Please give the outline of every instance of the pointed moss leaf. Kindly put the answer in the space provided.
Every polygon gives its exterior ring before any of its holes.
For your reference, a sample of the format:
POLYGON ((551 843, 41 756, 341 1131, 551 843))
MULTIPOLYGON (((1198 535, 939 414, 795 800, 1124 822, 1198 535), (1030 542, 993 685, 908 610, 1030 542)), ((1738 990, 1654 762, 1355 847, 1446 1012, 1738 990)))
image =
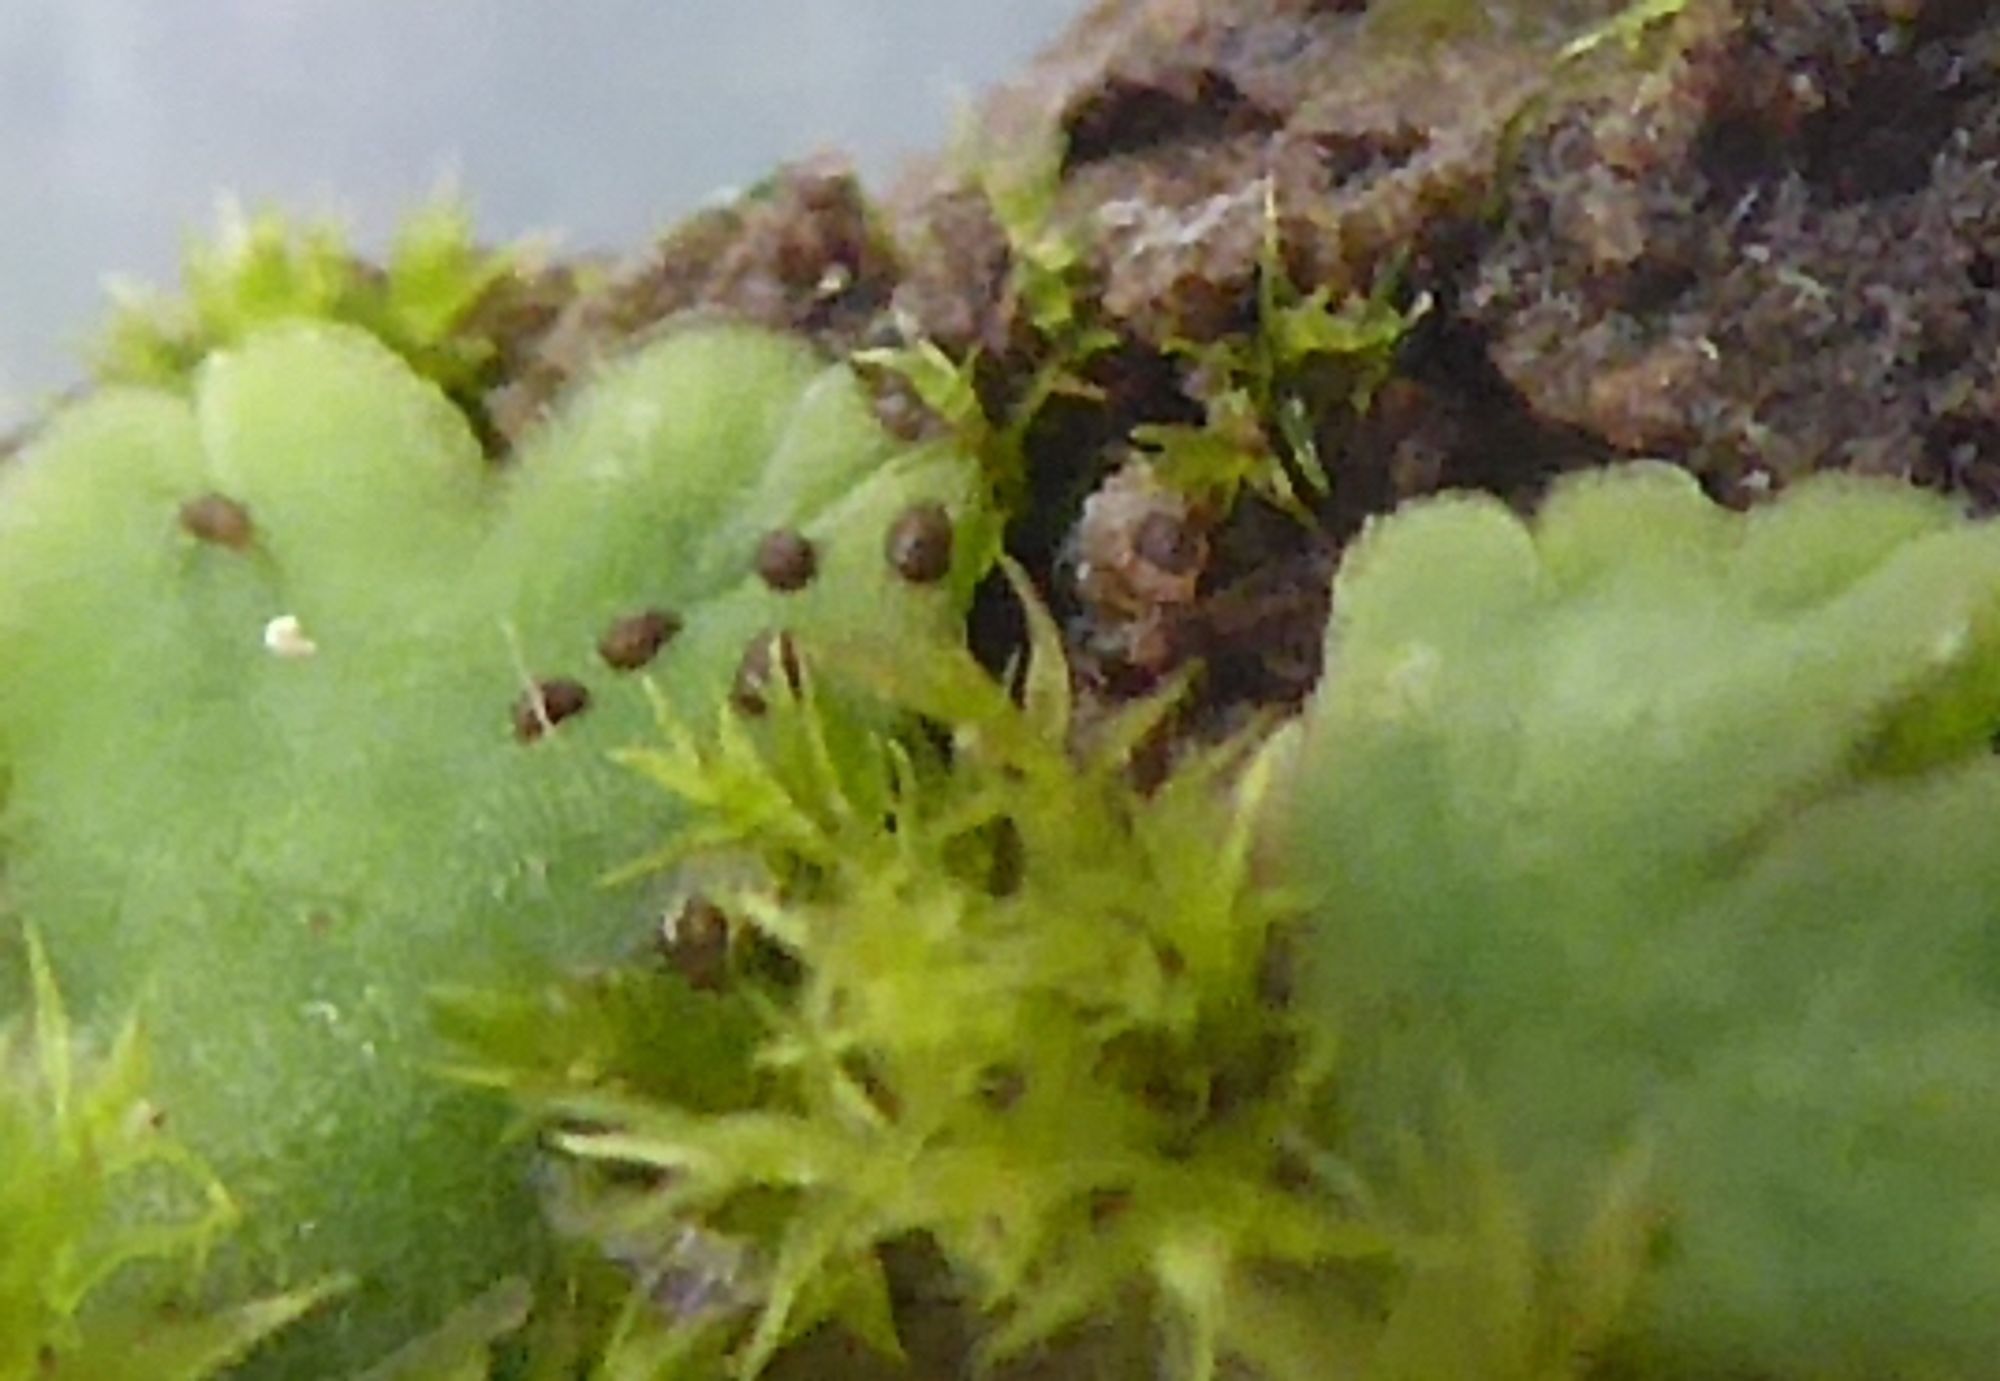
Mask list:
MULTIPOLYGON (((848 640, 825 659, 800 693, 777 697, 752 733, 725 721, 705 737, 664 716, 669 748, 627 761, 692 809, 687 832, 721 851, 694 862, 743 870, 727 907, 750 943, 784 950, 792 976, 749 988, 765 1022, 755 1105, 721 1112, 578 1075, 563 1090, 523 1094, 555 1146, 591 1170, 621 1166, 650 1175, 643 1220, 611 1211, 619 1232, 660 1242, 679 1232, 746 1234, 770 1269, 755 1281, 755 1320, 731 1352, 736 1375, 785 1366, 811 1325, 828 1320, 882 1346, 891 1336, 874 1261, 879 1248, 920 1234, 938 1246, 954 1283, 991 1324, 990 1358, 1048 1341, 1071 1324, 1125 1326, 1135 1301, 1190 1339, 1172 1375, 1199 1378, 1243 1350, 1231 1343, 1233 1284, 1257 1270, 1382 1261, 1400 1250, 1395 1237, 1329 1193, 1278 1184, 1278 1147, 1309 1144, 1325 1092, 1324 1044, 1260 990, 1262 964, 1290 910, 1255 885, 1251 844, 1275 764, 1238 743, 1200 755, 1148 794, 1128 782, 1122 750, 1082 765, 1071 757, 1068 674, 1052 624, 1022 583, 1033 632, 1020 703, 965 652, 898 658, 878 640, 848 640), (886 737, 881 708, 918 712, 944 733, 886 737), (849 697, 863 687, 888 703, 857 715, 849 697)), ((1108 736, 1141 732, 1151 710, 1108 736)))
POLYGON ((823 1312, 828 1320, 890 1362, 908 1361, 897 1327, 887 1277, 878 1256, 869 1250, 835 1264, 819 1281, 824 1304, 815 1301, 812 1312, 823 1312))
POLYGON ((357 257, 344 231, 327 224, 296 225, 276 212, 248 213, 226 202, 213 239, 192 243, 183 261, 183 297, 121 285, 115 292, 115 310, 96 351, 96 372, 103 381, 183 388, 210 355, 239 346, 255 332, 283 322, 317 320, 366 328, 424 377, 451 391, 470 389, 496 354, 495 342, 477 324, 476 309, 524 263, 520 251, 492 251, 477 245, 466 207, 445 196, 412 214, 396 232, 385 268, 376 270, 357 257))
POLYGON ((947 425, 974 439, 983 439, 991 428, 974 384, 976 357, 961 364, 953 361, 935 342, 925 339, 905 347, 885 347, 856 352, 855 362, 867 367, 886 370, 905 379, 921 401, 947 425))
POLYGON ((28 944, 32 984, 35 1045, 43 1089, 50 1102, 55 1125, 64 1142, 71 1142, 72 1042, 68 1016, 50 968, 45 949, 39 937, 29 931, 28 944))
POLYGON ((1580 60, 1611 44, 1618 44, 1628 52, 1636 51, 1644 42, 1650 31, 1677 18, 1688 7, 1688 0, 1633 0, 1604 20, 1587 28, 1558 49, 1557 60, 1566 63, 1580 60))
MULTIPOLYGON (((1418 1277, 1407 1308, 1473 1322, 1505 1258, 1518 1279, 1569 1252, 1570 1297, 1519 1345, 1617 1338, 1671 1372, 1728 1366, 1786 1378, 1926 1366, 1975 1375, 1992 1355, 1979 1300, 2000 1288, 1989 1226, 2000 1211, 2000 1178, 1986 1149, 2000 1124, 2000 981, 2000 883, 1989 838, 2000 813, 2000 532, 1889 483, 1825 478, 1747 517, 1711 508, 1686 479, 1644 466, 1569 480, 1531 525, 1477 501, 1442 500, 1387 519, 1365 537, 1338 577, 1329 665, 1288 776, 1294 873, 1315 895, 1315 1001, 1349 1059, 1344 1088, 1364 1174, 1415 1213, 1424 1181, 1395 1150, 1394 1128, 1439 1135, 1443 1071, 1464 1069, 1469 1107, 1494 1146, 1489 1180, 1522 1205, 1519 1230, 1469 1238, 1487 1277, 1418 1277), (1624 1184, 1614 1171, 1643 1149, 1652 1173, 1624 1184), (1601 1206, 1579 1187, 1611 1183, 1601 1206)), ((1483 1323, 1455 1343, 1414 1321, 1392 1375, 1445 1375, 1493 1344, 1483 1323)))
POLYGON ((455 1048, 452 1070, 459 1077, 510 1090, 523 1098, 590 1082, 630 1090, 710 1112, 746 1106, 755 1087, 750 1055, 763 1026, 741 1000, 697 992, 676 974, 617 968, 591 977, 559 979, 540 986, 502 992, 445 989, 434 997, 439 1029, 455 1048))
POLYGON ((521 1328, 527 1319, 533 1296, 527 1281, 511 1277, 451 1313, 437 1328, 358 1376, 354 1381, 486 1381, 492 1375, 490 1349, 495 1342, 521 1328))
POLYGON ((204 1166, 166 1131, 151 1091, 143 1040, 136 1024, 127 1023, 104 1052, 71 1026, 59 983, 38 936, 30 931, 25 942, 33 989, 30 1019, 0 1029, 0 1252, 0 1377, 154 1378, 193 1381, 212 1376, 343 1288, 337 1279, 246 1304, 206 1308, 205 1268, 215 1248, 240 1222, 235 1206, 204 1166))
POLYGON ((397 229, 388 255, 380 311, 387 320, 389 342, 406 341, 423 350, 439 349, 495 285, 518 267, 518 253, 486 251, 477 244, 469 208, 459 202, 444 197, 410 215, 397 229))
MULTIPOLYGON (((157 1097, 178 1133, 212 1161, 244 1206, 243 1257, 273 1281, 350 1268, 361 1282, 317 1330, 312 1372, 370 1361, 432 1324, 534 1235, 518 1144, 502 1145, 505 1111, 483 1094, 440 1081, 424 995, 438 985, 531 990, 556 966, 625 953, 656 933, 660 891, 600 885, 611 869, 643 854, 685 810, 608 755, 652 736, 657 698, 694 724, 715 719, 750 645, 785 627, 826 645, 866 631, 911 656, 957 642, 982 543, 969 545, 946 580, 918 587, 882 560, 884 532, 919 501, 977 527, 980 477, 949 450, 902 448, 877 427, 855 378, 792 341, 728 327, 677 334, 603 370, 503 467, 486 462, 458 411, 382 342, 356 329, 297 323, 259 330, 198 366, 188 395, 115 389, 61 415, 0 479, 0 762, 11 784, 6 821, 10 894, 47 940, 79 1023, 103 1027, 139 1005, 153 1044, 157 1097), (755 575, 757 543, 779 526, 804 532, 821 554, 810 586, 783 594, 755 575), (616 620, 662 610, 675 628, 641 673, 608 664, 599 646, 616 620)), ((581 1059, 612 1059, 646 1028, 625 1010, 552 1027, 581 1059)), ((716 1057, 680 1093, 728 1102, 730 1021, 700 1019, 685 1034, 716 1057)), ((515 1008, 491 1015, 515 1052, 525 1039, 515 1008)), ((296 1353, 259 1363, 268 1374, 300 1374, 296 1353)), ((274 258, 269 293, 294 291, 274 258)))
POLYGON ((1062 652, 1061 632, 1047 609, 1035 596, 1024 570, 1008 560, 1002 564, 1028 623, 1028 660, 1024 671, 1023 706, 1028 727, 1046 742, 1066 745, 1071 725, 1073 706, 1068 666, 1062 652))
POLYGON ((339 1294, 345 1283, 338 1282, 295 1291, 194 1320, 151 1320, 133 1327, 122 1336, 107 1327, 95 1332, 84 1350, 40 1375, 88 1377, 91 1381, 199 1381, 220 1375, 269 1339, 339 1294))

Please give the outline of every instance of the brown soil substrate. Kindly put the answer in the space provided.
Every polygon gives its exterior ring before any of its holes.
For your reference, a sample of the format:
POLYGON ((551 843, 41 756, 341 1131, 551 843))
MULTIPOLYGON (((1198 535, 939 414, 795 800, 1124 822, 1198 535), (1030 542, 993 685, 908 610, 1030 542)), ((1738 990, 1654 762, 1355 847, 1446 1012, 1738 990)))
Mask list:
MULTIPOLYGON (((1553 40, 1619 5, 1517 0, 1512 9, 1452 0, 1102 0, 1020 80, 990 97, 977 121, 997 146, 1063 140, 1057 218, 1090 245, 1083 300, 1120 343, 1088 366, 1101 398, 1057 400, 1028 433, 1033 499, 1011 539, 1068 623, 1081 680, 1114 699, 1193 658, 1206 664, 1205 724, 1299 698, 1315 680, 1328 577, 1341 545, 1369 515, 1440 487, 1479 486, 1528 503, 1553 473, 1624 456, 1664 456, 1688 465, 1721 501, 1742 505, 1826 466, 1900 475, 2000 507, 2000 12, 1982 0, 1694 0, 1645 52, 1554 81, 1553 40), (1300 289, 1428 295, 1431 305, 1366 414, 1331 407, 1317 424, 1334 487, 1312 527, 1248 501, 1221 521, 1127 466, 1134 424, 1199 422, 1201 384, 1166 347, 1250 330, 1268 206, 1275 208, 1286 270, 1300 289)), ((874 203, 835 159, 788 167, 738 203, 704 212, 535 322, 490 410, 500 433, 514 433, 590 362, 687 314, 734 316, 805 333, 835 352, 922 336, 983 361, 979 384, 996 414, 1019 392, 1041 349, 1009 287, 1010 249, 973 177, 940 159, 874 203)), ((907 431, 926 425, 909 397, 884 387, 884 417, 907 431)))

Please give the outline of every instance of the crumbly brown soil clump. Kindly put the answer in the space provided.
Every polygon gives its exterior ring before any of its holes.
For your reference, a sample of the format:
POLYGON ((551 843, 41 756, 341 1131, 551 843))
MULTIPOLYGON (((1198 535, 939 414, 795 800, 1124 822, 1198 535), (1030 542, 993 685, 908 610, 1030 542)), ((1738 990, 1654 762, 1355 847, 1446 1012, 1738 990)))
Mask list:
MULTIPOLYGON (((1902 475, 2000 508, 2000 7, 1980 0, 1688 0, 1678 16, 1572 63, 1557 60, 1562 43, 1625 7, 1610 0, 1102 0, 1040 62, 978 112, 989 149, 1061 147, 1053 216, 1086 250, 1075 279, 1078 313, 1116 338, 1080 366, 1089 390, 1043 405, 1025 431, 1030 500, 1010 539, 1066 619, 1085 686, 1116 699, 1197 658, 1208 666, 1203 723, 1299 698, 1315 680, 1328 577, 1341 546, 1368 516, 1440 487, 1479 486, 1528 504, 1555 472, 1629 455, 1684 462, 1725 502, 1749 503, 1802 474, 1828 466, 1902 475), (1317 408, 1312 441, 1333 482, 1308 523, 1247 499, 1226 510, 1161 488, 1131 444, 1135 425, 1200 423, 1211 388, 1185 347, 1255 333, 1259 268, 1272 229, 1292 285, 1428 305, 1366 408, 1317 408)), ((988 412, 1006 417, 1049 352, 1017 290, 1012 246, 977 172, 961 159, 916 169, 878 206, 826 159, 784 170, 754 194, 701 215, 567 305, 497 401, 502 427, 519 424, 588 363, 688 312, 737 316, 806 333, 835 352, 924 338, 977 367, 988 412)), ((928 423, 906 389, 883 384, 883 413, 905 431, 928 423)), ((1004 644, 1008 631, 982 614, 981 637, 1004 644)))
POLYGON ((1718 496, 1740 503, 1804 473, 1828 467, 1901 475, 1960 491, 1982 510, 2000 504, 2000 268, 2000 8, 1979 0, 1871 3, 1779 0, 1742 7, 1732 23, 1715 23, 1633 101, 1596 101, 1564 113, 1526 152, 1508 217, 1488 240, 1458 302, 1488 341, 1490 358, 1538 414, 1581 427, 1623 452, 1673 455, 1695 468, 1718 496))
POLYGON ((531 352, 489 396, 488 410, 502 434, 518 438, 565 385, 606 356, 649 338, 668 323, 691 316, 726 317, 809 336, 838 354, 854 350, 886 304, 897 274, 897 261, 855 176, 841 160, 825 156, 781 169, 765 183, 723 205, 706 208, 668 233, 661 241, 623 262, 596 266, 595 283, 572 297, 549 321, 537 323, 531 352))

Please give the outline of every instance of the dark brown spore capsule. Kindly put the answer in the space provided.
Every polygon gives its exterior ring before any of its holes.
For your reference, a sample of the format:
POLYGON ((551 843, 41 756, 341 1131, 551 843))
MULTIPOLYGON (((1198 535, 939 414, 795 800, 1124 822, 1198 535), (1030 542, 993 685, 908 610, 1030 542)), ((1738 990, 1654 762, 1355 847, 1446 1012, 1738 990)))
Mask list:
POLYGON ((714 991, 722 987, 727 977, 730 942, 730 926, 726 913, 705 897, 697 895, 687 899, 662 927, 663 948, 669 963, 693 988, 704 991, 714 991))
POLYGON ((766 632, 760 634, 749 643, 738 666, 730 697, 731 703, 740 714, 759 717, 768 711, 774 672, 782 674, 787 684, 794 690, 798 689, 800 673, 797 647, 790 634, 785 632, 766 632))
POLYGON ((550 728, 587 710, 590 702, 589 691, 581 684, 566 677, 539 681, 532 690, 523 693, 514 705, 513 718, 516 738, 525 743, 537 740, 550 728))
POLYGON ((812 581, 817 569, 817 554, 812 542, 795 529, 781 528, 769 532, 761 541, 756 554, 755 569, 760 578, 772 589, 781 592, 792 592, 802 589, 812 581))
POLYGON ((1005 1112, 1013 1108, 1026 1092, 1026 1077, 1020 1069, 1011 1066, 995 1065, 983 1071, 978 1084, 977 1095, 982 1103, 995 1112, 1005 1112))
POLYGON ((1134 1196, 1130 1189, 1119 1187, 1103 1187, 1090 1191, 1086 1200, 1087 1213, 1092 1226, 1098 1228, 1106 1227, 1124 1215, 1131 1208, 1134 1196))
POLYGON ((949 573, 953 558, 954 531, 951 519, 942 504, 923 501, 906 509, 891 524, 885 539, 885 555, 890 565, 904 580, 917 584, 935 583, 949 573))
POLYGON ((862 1057, 850 1055, 841 1061, 842 1072, 857 1086, 871 1105, 886 1119, 892 1122, 900 1117, 903 1110, 900 1098, 881 1073, 862 1057))
POLYGON ((649 664, 682 629, 682 621, 672 613, 658 609, 650 609, 616 619, 599 639, 598 648, 600 656, 607 665, 619 671, 637 670, 649 664))
POLYGON ((238 551, 248 548, 254 539, 254 527, 248 509, 240 503, 222 494, 210 492, 184 502, 179 509, 178 520, 184 530, 200 541, 238 551))

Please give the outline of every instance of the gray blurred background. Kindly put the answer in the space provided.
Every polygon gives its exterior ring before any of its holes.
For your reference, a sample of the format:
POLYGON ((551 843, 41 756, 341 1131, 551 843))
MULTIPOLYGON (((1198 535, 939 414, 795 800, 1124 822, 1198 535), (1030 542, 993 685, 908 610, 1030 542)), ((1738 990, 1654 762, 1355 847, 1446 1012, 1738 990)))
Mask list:
POLYGON ((219 195, 341 216, 368 243, 449 176, 464 190, 489 234, 559 231, 565 248, 631 245, 718 189, 754 181, 779 160, 829 146, 849 150, 877 183, 905 156, 942 142, 958 104, 1013 69, 1060 30, 1082 0, 0 0, 0 433, 79 375, 79 349, 99 320, 106 274, 169 282, 185 235, 212 225, 219 195))

